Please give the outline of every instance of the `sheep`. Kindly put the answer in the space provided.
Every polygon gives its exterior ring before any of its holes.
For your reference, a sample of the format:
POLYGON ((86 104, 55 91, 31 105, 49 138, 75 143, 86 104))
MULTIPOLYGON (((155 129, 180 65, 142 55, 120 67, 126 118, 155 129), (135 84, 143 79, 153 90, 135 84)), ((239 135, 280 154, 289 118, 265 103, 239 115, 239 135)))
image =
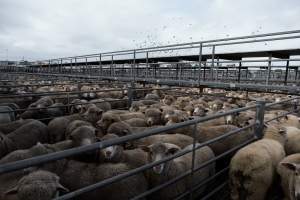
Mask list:
MULTIPOLYGON (((68 140, 53 144, 44 144, 38 143, 34 146, 28 149, 17 150, 10 153, 4 157, 0 161, 0 165, 3 164, 25 159, 30 158, 36 156, 47 154, 72 148, 80 146, 88 145, 98 141, 95 135, 94 130, 84 126, 76 129, 71 135, 70 140, 68 140)), ((25 169, 0 175, 0 200, 6 200, 6 197, 3 196, 6 190, 15 186, 20 178, 36 169, 34 166, 29 168, 25 169)), ((72 158, 80 161, 89 162, 95 162, 99 160, 97 156, 98 152, 87 152, 80 155, 73 156, 72 158)))
MULTIPOLYGON (((73 191, 96 183, 120 174, 130 171, 132 168, 125 163, 89 163, 72 160, 63 159, 57 161, 53 163, 44 164, 40 169, 49 171, 56 174, 60 177, 60 183, 71 191, 73 191)), ((126 199, 130 199, 146 191, 148 187, 148 184, 143 173, 140 173, 129 177, 112 184, 108 187, 104 187, 93 190, 94 191, 87 192, 74 198, 74 200, 98 200, 99 198, 104 199, 113 200, 126 199)))
POLYGON ((35 102, 29 105, 29 108, 46 108, 52 105, 53 103, 54 105, 54 102, 51 97, 45 96, 47 97, 43 97, 38 100, 35 102))
POLYGON ((157 125, 161 125, 162 123, 161 117, 162 119, 162 114, 161 110, 160 110, 156 108, 148 108, 150 109, 146 109, 145 112, 146 121, 148 126, 157 125))
MULTIPOLYGON (((179 133, 192 137, 194 137, 194 130, 195 132, 195 136, 197 141, 201 143, 205 142, 234 130, 238 129, 238 127, 231 125, 206 126, 205 127, 202 123, 198 123, 195 128, 195 125, 187 126, 170 131, 167 132, 170 133, 179 133)), ((252 131, 245 130, 240 133, 236 134, 234 134, 219 141, 209 144, 208 146, 213 149, 214 153, 217 155, 219 155, 224 152, 232 148, 241 143, 245 142, 254 135, 250 132, 252 131)), ((178 122, 169 121, 166 125, 170 125, 176 123, 178 122)))
POLYGON ((156 94, 150 93, 146 95, 144 99, 147 100, 159 101, 160 99, 160 97, 156 94))
MULTIPOLYGON (((145 165, 147 162, 147 153, 140 149, 124 150, 124 147, 121 145, 114 145, 101 149, 100 152, 100 160, 103 162, 120 163, 125 163, 129 166, 133 168, 136 168, 145 165)), ((101 141, 109 140, 114 139, 120 137, 114 134, 108 134, 101 138, 101 141)))
POLYGON ((7 154, 15 150, 20 149, 30 148, 38 142, 47 142, 49 141, 49 137, 48 133, 47 126, 41 122, 40 122, 36 120, 22 126, 14 131, 6 135, 1 135, 0 138, 0 158, 1 158, 7 154))
POLYGON ((55 143, 61 141, 65 139, 65 135, 66 129, 69 123, 76 120, 80 120, 87 121, 93 124, 94 125, 98 121, 101 119, 103 111, 94 105, 90 105, 84 113, 80 113, 67 116, 59 117, 56 118, 50 121, 48 125, 50 139, 50 143, 55 143))
POLYGON ((132 118, 130 119, 122 121, 128 124, 133 127, 143 127, 147 126, 146 120, 142 118, 132 118))
POLYGON ((8 123, 2 124, 0 124, 0 131, 4 134, 8 134, 12 132, 22 126, 30 122, 35 121, 32 119, 21 119, 19 120, 13 121, 8 123))
POLYGON ((164 99, 162 101, 164 104, 169 106, 173 104, 175 102, 175 98, 173 96, 169 95, 165 95, 164 99))
POLYGON ((0 124, 7 123, 8 123, 15 120, 14 110, 11 107, 7 106, 0 106, 0 124))
POLYGON ((109 112, 105 112, 107 113, 104 113, 101 119, 97 123, 97 127, 101 128, 104 132, 107 131, 107 130, 112 123, 121 121, 126 120, 133 118, 140 118, 144 119, 145 118, 144 114, 138 112, 134 113, 122 114, 116 114, 109 112))
POLYGON ((122 136, 129 135, 127 134, 131 134, 135 131, 133 130, 142 131, 143 131, 152 127, 132 127, 128 124, 123 121, 118 121, 120 122, 115 122, 111 124, 107 130, 106 134, 115 134, 121 137, 122 136))
POLYGON ((81 120, 75 120, 70 123, 69 124, 66 128, 65 133, 65 138, 68 139, 69 135, 77 128, 81 126, 85 126, 84 125, 88 126, 92 126, 93 125, 89 122, 81 120))
POLYGON ((276 177, 276 173, 275 172, 277 164, 285 157, 285 153, 284 148, 286 137, 286 131, 284 128, 280 128, 273 126, 268 126, 265 131, 264 138, 248 145, 240 150, 235 154, 231 160, 229 174, 231 195, 231 199, 235 200, 236 199, 263 200, 267 198, 267 193, 276 177))
MULTIPOLYGON (((149 179, 150 185, 154 187, 162 184, 190 170, 192 166, 192 152, 191 152, 182 156, 158 165, 154 166, 149 173, 149 179)), ((181 150, 181 148, 173 144, 167 143, 163 143, 159 142, 142 148, 149 153, 149 162, 154 162, 159 161, 163 159, 172 155, 181 150)), ((184 192, 193 184, 191 175, 172 185, 162 189, 159 191, 152 194, 150 198, 153 199, 173 199, 184 192)), ((194 167, 196 168, 202 164, 214 158, 215 157, 213 151, 209 147, 205 146, 200 148, 195 151, 195 163, 194 167)), ((194 178, 197 182, 201 182, 210 176, 214 175, 215 171, 215 163, 213 162, 207 166, 202 168, 198 171, 194 173, 194 178)), ((193 147, 193 145, 188 145, 184 150, 191 150, 193 147)), ((197 146, 200 144, 196 144, 196 148, 197 146)))
POLYGON ((69 190, 60 184, 60 178, 55 174, 47 171, 39 170, 38 171, 30 173, 31 174, 26 175, 20 179, 16 185, 5 192, 5 196, 6 198, 10 198, 12 196, 16 197, 19 200, 50 200, 54 198, 59 197, 61 192, 68 192, 69 190))
POLYGON ((288 155, 296 153, 300 153, 300 144, 299 146, 300 138, 300 129, 297 128, 292 126, 288 126, 287 128, 286 126, 287 134, 287 139, 285 147, 286 154, 288 155))
POLYGON ((108 102, 101 99, 96 99, 92 100, 89 102, 94 104, 99 108, 105 112, 109 110, 111 110, 111 104, 108 102))
POLYGON ((80 113, 82 112, 82 107, 83 107, 89 102, 86 100, 78 99, 74 99, 71 103, 72 106, 70 108, 70 112, 71 114, 80 113))
POLYGON ((280 175, 281 179, 281 186, 283 190, 285 198, 285 199, 290 200, 296 200, 300 198, 300 184, 299 186, 300 180, 300 153, 298 153, 286 157, 278 164, 277 169, 277 173, 280 175))
POLYGON ((298 117, 294 115, 288 114, 290 115, 286 115, 285 117, 279 119, 280 124, 283 126, 292 126, 300 129, 300 122, 298 117))

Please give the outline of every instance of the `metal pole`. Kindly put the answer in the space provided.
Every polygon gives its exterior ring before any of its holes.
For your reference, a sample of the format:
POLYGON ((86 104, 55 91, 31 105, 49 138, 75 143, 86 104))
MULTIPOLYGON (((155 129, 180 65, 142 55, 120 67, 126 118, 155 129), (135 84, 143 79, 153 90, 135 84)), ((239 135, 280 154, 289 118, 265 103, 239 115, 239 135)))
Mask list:
POLYGON ((238 83, 240 83, 241 75, 241 71, 242 63, 240 60, 238 70, 238 83))
POLYGON ((271 72, 271 63, 272 57, 270 54, 268 64, 268 73, 266 81, 266 85, 270 84, 269 83, 270 76, 271 72))
POLYGON ((85 69, 84 74, 86 74, 88 70, 87 61, 87 56, 85 59, 85 69))
POLYGON ((76 75, 77 69, 77 58, 75 56, 75 64, 74 62, 75 73, 76 75))
POLYGON ((214 75, 213 70, 214 72, 214 67, 215 53, 215 47, 213 44, 212 49, 212 56, 211 71, 211 79, 214 80, 213 73, 214 75))
POLYGON ((147 50, 146 55, 146 78, 148 78, 149 74, 149 53, 147 50))
POLYGON ((51 60, 49 60, 48 67, 48 73, 51 73, 51 60))
POLYGON ((62 69, 63 59, 59 60, 62 62, 60 62, 59 73, 62 73, 62 69))
POLYGON ((132 77, 135 82, 135 70, 134 72, 136 65, 135 67, 136 63, 136 50, 134 50, 133 54, 134 52, 133 57, 134 55, 133 60, 133 77, 132 77))
POLYGON ((201 69, 202 55, 202 43, 200 43, 199 48, 199 62, 198 60, 199 66, 198 80, 198 84, 200 87, 201 73, 201 69))
MULTIPOLYGON (((287 85, 288 74, 289 70, 289 59, 286 64, 286 68, 285 75, 284 84, 287 85)), ((289 56, 289 58, 290 58, 290 57, 289 56)))
POLYGON ((264 121, 265 106, 266 102, 262 101, 257 101, 256 119, 256 125, 254 130, 256 131, 254 133, 258 139, 261 139, 263 137, 264 121))
POLYGON ((70 63, 71 67, 70 65, 70 74, 74 73, 73 72, 73 64, 72 63, 73 61, 71 57, 70 63))
POLYGON ((99 76, 102 76, 102 54, 99 54, 99 76))
POLYGON ((193 128, 193 147, 192 156, 191 171, 191 175, 192 179, 191 184, 189 189, 190 191, 190 200, 194 199, 193 198, 193 194, 195 192, 191 189, 193 188, 195 181, 196 183, 194 175, 195 169, 195 157, 196 151, 195 153, 196 149, 196 138, 197 124, 195 124, 193 128))
POLYGON ((111 55, 111 62, 110 71, 110 75, 111 77, 114 76, 113 65, 113 55, 111 55))

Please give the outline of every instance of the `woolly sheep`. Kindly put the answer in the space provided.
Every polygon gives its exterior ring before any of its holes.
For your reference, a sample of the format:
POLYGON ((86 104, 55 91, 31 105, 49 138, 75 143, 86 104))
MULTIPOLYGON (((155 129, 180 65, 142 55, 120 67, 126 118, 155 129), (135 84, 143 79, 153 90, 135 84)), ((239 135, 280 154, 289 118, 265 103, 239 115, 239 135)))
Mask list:
POLYGON ((18 120, 11 122, 3 124, 0 124, 0 131, 4 134, 8 134, 14 131, 20 127, 30 122, 35 121, 32 119, 21 119, 19 120, 18 120))
POLYGON ((47 142, 49 141, 49 137, 47 127, 46 125, 39 121, 35 120, 22 126, 14 131, 6 135, 0 135, 0 158, 13 151, 19 149, 24 149, 29 148, 36 144, 38 142, 47 142))
MULTIPOLYGON (((72 160, 62 159, 64 160, 59 160, 53 163, 45 164, 41 169, 46 170, 56 174, 61 178, 61 184, 67 188, 71 191, 73 191, 96 183, 129 171, 133 168, 124 163, 89 163, 72 160)), ((83 194, 73 199, 76 200, 98 200, 99 198, 104 199, 111 200, 130 199, 146 191, 148 187, 148 184, 143 173, 139 173, 112 184, 108 187, 103 187, 83 194)))
POLYGON ((68 192, 69 190, 61 185, 59 181, 60 181, 60 179, 57 175, 47 171, 39 170, 40 171, 33 172, 25 176, 20 179, 15 187, 11 188, 7 191, 5 193, 5 197, 9 198, 13 195, 17 197, 18 200, 50 200, 54 198, 59 197, 61 192, 68 192))
POLYGON ((286 200, 298 200, 300 197, 300 153, 296 153, 298 154, 293 154, 284 158, 278 165, 277 167, 277 171, 281 178, 281 186, 283 190, 285 197, 286 200))
POLYGON ((286 154, 288 155, 296 153, 300 153, 300 129, 296 128, 297 127, 288 126, 287 128, 286 126, 287 134, 287 139, 285 147, 286 154))
MULTIPOLYGON (((124 147, 121 145, 113 145, 100 150, 100 160, 104 162, 120 163, 125 163, 131 167, 135 168, 146 164, 147 162, 147 153, 140 149, 124 150, 124 147)), ((118 136, 113 134, 108 134, 101 138, 101 141, 108 140, 110 140, 118 138, 118 136)))
POLYGON ((286 138, 286 130, 276 127, 272 126, 268 126, 265 131, 264 138, 260 140, 248 145, 237 152, 231 160, 230 165, 230 170, 229 174, 230 182, 231 198, 234 200, 242 199, 257 200, 264 200, 266 197, 268 189, 270 188, 276 176, 275 172, 277 164, 283 159, 285 155, 284 146, 286 138))
MULTIPOLYGON (((154 166, 149 173, 149 179, 150 185, 154 187, 159 185, 183 174, 190 170, 192 166, 192 152, 184 155, 167 162, 154 166)), ((160 191, 156 192, 151 195, 151 199, 173 199, 187 190, 191 186, 192 182, 192 178, 189 176, 172 185, 162 189, 160 191)), ((163 159, 172 155, 181 150, 180 147, 173 144, 159 142, 144 148, 145 151, 149 152, 149 162, 159 161, 163 159)), ((200 148, 195 151, 195 168, 208 161, 214 158, 214 153, 209 147, 205 146, 200 148)), ((194 173, 194 180, 200 182, 211 176, 215 173, 215 164, 214 162, 194 173)), ((191 150, 194 145, 188 145, 184 150, 188 149, 191 150)), ((198 146, 199 144, 195 145, 198 146)))

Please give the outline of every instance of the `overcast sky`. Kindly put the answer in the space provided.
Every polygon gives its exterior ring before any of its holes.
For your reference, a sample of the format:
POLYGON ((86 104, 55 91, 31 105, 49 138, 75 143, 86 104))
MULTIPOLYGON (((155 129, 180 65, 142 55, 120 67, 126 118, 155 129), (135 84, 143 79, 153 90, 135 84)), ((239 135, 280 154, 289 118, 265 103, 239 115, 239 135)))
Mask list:
POLYGON ((177 43, 251 34, 300 29, 300 0, 0 0, 0 59, 6 59, 6 49, 8 49, 8 56, 11 60, 15 59, 20 60, 23 56, 28 60, 42 59, 93 53, 112 50, 117 50, 173 43, 177 43))

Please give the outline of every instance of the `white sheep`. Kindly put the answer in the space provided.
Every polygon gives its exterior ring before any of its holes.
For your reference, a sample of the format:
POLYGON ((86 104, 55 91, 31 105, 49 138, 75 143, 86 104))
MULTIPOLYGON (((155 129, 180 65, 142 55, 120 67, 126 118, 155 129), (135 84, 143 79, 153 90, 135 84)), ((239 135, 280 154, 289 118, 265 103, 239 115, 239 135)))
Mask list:
POLYGON ((264 138, 248 145, 237 152, 232 159, 230 165, 230 170, 229 174, 230 182, 231 198, 234 200, 242 199, 255 200, 264 200, 266 197, 268 189, 270 188, 276 175, 275 171, 278 163, 283 159, 285 155, 284 146, 286 138, 286 131, 287 130, 272 126, 268 126, 265 132, 264 138))
MULTIPOLYGON (((184 155, 167 162, 154 166, 149 173, 149 179, 150 185, 155 187, 164 183, 181 175, 191 169, 192 165, 192 152, 184 155)), ((160 143, 160 142, 152 145, 143 147, 143 149, 149 153, 149 161, 152 162, 159 161, 163 159, 172 155, 181 150, 181 148, 173 144, 167 143, 160 143)), ((152 198, 157 199, 163 199, 165 200, 172 199, 186 191, 192 184, 192 180, 191 176, 187 176, 187 177, 179 181, 174 184, 162 189, 159 191, 154 193, 152 198)), ((200 148, 195 151, 195 168, 208 161, 214 158, 214 152, 207 146, 205 146, 200 148)), ((194 181, 200 182, 204 180, 215 173, 215 163, 213 162, 194 173, 194 181)), ((184 150, 188 149, 191 150, 194 145, 188 145, 184 150)))
POLYGON ((296 153, 298 154, 293 154, 284 158, 278 165, 277 167, 277 171, 281 178, 281 186, 283 190, 285 197, 285 199, 290 200, 298 200, 300 197, 300 153, 296 153))

